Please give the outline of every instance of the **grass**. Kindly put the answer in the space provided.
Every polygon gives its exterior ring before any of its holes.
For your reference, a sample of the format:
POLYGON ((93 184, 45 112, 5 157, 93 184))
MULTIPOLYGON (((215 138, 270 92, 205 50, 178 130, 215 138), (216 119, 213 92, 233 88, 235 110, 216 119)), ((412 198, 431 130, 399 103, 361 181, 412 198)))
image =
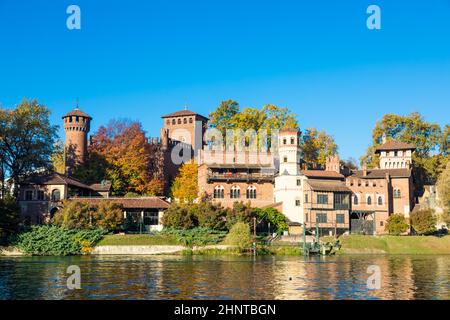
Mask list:
POLYGON ((107 235, 96 245, 101 246, 120 246, 143 245, 180 245, 180 244, 173 235, 161 234, 154 235, 146 234, 128 234, 124 235, 107 235))
POLYGON ((450 236, 439 237, 431 236, 371 236, 349 235, 339 237, 342 247, 339 253, 342 254, 364 254, 366 253, 393 254, 450 254, 450 236))

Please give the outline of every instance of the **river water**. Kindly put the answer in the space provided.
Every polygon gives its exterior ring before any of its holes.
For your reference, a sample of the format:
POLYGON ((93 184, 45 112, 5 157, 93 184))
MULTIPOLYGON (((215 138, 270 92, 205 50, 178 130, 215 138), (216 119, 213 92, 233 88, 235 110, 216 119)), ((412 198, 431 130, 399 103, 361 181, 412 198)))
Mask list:
POLYGON ((382 255, 363 256, 348 256, 318 257, 279 257, 269 256, 255 257, 215 256, 100 256, 65 257, 0 257, 0 299, 450 299, 450 256, 398 256, 382 255), (67 268, 72 265, 79 266, 81 273, 81 290, 67 290, 67 268), (380 271, 380 289, 369 289, 367 283, 369 266, 373 266, 380 271))

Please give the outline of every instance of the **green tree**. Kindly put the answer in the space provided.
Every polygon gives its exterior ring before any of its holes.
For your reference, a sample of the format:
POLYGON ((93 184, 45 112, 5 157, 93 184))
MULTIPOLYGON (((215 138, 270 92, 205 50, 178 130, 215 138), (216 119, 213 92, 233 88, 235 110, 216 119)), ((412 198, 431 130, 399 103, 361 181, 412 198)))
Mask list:
POLYGON ((66 173, 66 163, 65 158, 64 143, 60 140, 59 140, 55 143, 53 152, 51 157, 52 167, 53 170, 59 173, 64 174, 66 173))
POLYGON ((436 225, 437 221, 436 216, 434 210, 430 209, 422 209, 424 210, 419 210, 411 213, 410 218, 411 225, 413 229, 417 234, 422 235, 431 234, 436 231, 436 225))
POLYGON ((89 229, 94 226, 95 212, 94 213, 95 208, 88 203, 84 201, 75 201, 68 200, 64 201, 61 209, 57 211, 52 221, 54 225, 69 229, 89 229))
POLYGON ((45 106, 40 104, 35 100, 24 100, 13 110, 0 108, 0 153, 2 156, 2 162, 6 169, 6 173, 10 176, 14 184, 13 195, 17 197, 18 186, 25 175, 38 169, 47 169, 51 168, 51 157, 55 143, 57 127, 50 124, 50 110, 45 106))
POLYGON ((387 220, 387 222, 385 226, 385 230, 389 232, 389 234, 398 236, 408 231, 409 226, 405 217, 401 214, 392 214, 387 220))
POLYGON ((200 227, 205 228, 217 230, 226 230, 226 220, 227 210, 223 208, 220 204, 218 204, 208 201, 201 201, 197 206, 196 214, 198 221, 200 227))
POLYGON ((0 244, 5 244, 8 238, 12 235, 16 233, 19 229, 20 223, 18 215, 19 209, 16 202, 14 198, 13 198, 8 195, 1 199, 0 200, 0 244))
POLYGON ((164 213, 162 220, 163 227, 178 229, 191 229, 198 226, 197 216, 195 206, 189 206, 185 204, 181 204, 173 203, 164 213))
POLYGON ((301 144, 303 152, 303 158, 305 162, 307 167, 312 169, 319 168, 325 168, 326 160, 329 156, 333 156, 337 154, 337 145, 335 142, 333 137, 324 131, 319 131, 314 128, 308 128, 303 135, 301 144))
POLYGON ((450 228, 450 162, 448 162, 445 169, 440 175, 437 183, 437 187, 440 204, 444 210, 442 219, 450 228))
POLYGON ((274 229, 276 233, 281 234, 283 231, 288 230, 288 224, 284 215, 274 208, 263 208, 265 209, 256 208, 254 211, 255 216, 257 217, 259 221, 263 221, 270 224, 273 231, 274 229))
POLYGON ((250 203, 238 202, 234 202, 232 208, 228 210, 227 209, 226 224, 227 229, 229 229, 238 222, 242 222, 246 223, 250 226, 252 222, 253 212, 253 208, 251 208, 250 203))
POLYGON ((250 247, 252 243, 252 238, 249 225, 246 223, 242 222, 238 222, 232 226, 229 232, 224 241, 225 244, 230 245, 236 246, 241 249, 245 249, 250 247))
POLYGON ((239 113, 239 103, 233 100, 229 99, 227 101, 222 101, 215 111, 209 114, 209 124, 216 128, 224 134, 227 129, 234 129, 233 117, 239 113))

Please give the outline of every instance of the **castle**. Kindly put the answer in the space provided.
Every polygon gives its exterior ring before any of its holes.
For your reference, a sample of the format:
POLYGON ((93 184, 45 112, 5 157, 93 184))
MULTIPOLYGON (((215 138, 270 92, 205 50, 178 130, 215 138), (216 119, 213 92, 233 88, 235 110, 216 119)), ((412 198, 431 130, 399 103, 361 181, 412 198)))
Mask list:
MULTIPOLYGON (((194 159, 198 165, 198 181, 199 197, 230 207, 239 200, 260 208, 274 207, 283 213, 288 221, 290 234, 299 234, 304 226, 310 229, 318 228, 321 235, 338 235, 348 232, 366 234, 383 234, 388 217, 394 213, 400 213, 408 217, 414 206, 414 190, 412 166, 412 154, 416 148, 411 145, 383 138, 383 143, 376 150, 380 157, 378 169, 350 170, 342 166, 338 156, 328 157, 325 170, 303 170, 299 131, 295 129, 282 129, 272 142, 273 146, 267 150, 256 150, 247 146, 242 149, 234 148, 215 148, 207 133, 208 118, 186 109, 162 116, 163 122, 159 137, 146 140, 152 151, 153 158, 151 170, 166 183, 166 193, 181 164, 194 159)), ((65 142, 67 175, 53 173, 44 177, 37 175, 24 182, 20 187, 20 204, 22 214, 35 223, 44 222, 46 215, 50 217, 60 208, 60 201, 66 199, 83 199, 94 203, 103 198, 120 202, 128 211, 128 217, 133 215, 142 221, 147 217, 148 226, 161 229, 159 221, 168 203, 161 198, 149 197, 147 202, 138 199, 113 198, 109 197, 110 183, 104 181, 90 186, 70 176, 71 168, 86 160, 91 117, 77 108, 62 117, 66 134, 65 142)))

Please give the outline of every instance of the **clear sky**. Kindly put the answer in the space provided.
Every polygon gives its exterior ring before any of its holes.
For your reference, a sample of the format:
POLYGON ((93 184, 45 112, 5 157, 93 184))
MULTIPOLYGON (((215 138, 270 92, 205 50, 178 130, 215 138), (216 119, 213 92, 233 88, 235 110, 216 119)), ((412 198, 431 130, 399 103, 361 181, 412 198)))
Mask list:
POLYGON ((450 122, 450 0, 415 1, 347 0, 290 1, 280 0, 172 0, 126 1, 82 0, 60 1, 0 0, 0 102, 3 107, 12 107, 25 97, 36 98, 53 110, 52 121, 58 125, 62 115, 72 109, 79 97, 81 109, 93 117, 93 131, 111 118, 128 118, 141 121, 149 136, 158 136, 162 124, 161 115, 183 109, 186 104, 190 110, 206 115, 225 99, 236 99, 242 106, 260 107, 267 103, 288 107, 297 114, 301 129, 313 126, 332 134, 338 144, 341 157, 360 157, 370 143, 372 126, 386 113, 404 114, 418 110, 428 120, 442 125, 450 122), (366 9, 371 3, 381 7, 381 30, 368 30, 366 26, 366 9), (67 30, 67 6, 77 4, 81 9, 81 30, 67 30))

